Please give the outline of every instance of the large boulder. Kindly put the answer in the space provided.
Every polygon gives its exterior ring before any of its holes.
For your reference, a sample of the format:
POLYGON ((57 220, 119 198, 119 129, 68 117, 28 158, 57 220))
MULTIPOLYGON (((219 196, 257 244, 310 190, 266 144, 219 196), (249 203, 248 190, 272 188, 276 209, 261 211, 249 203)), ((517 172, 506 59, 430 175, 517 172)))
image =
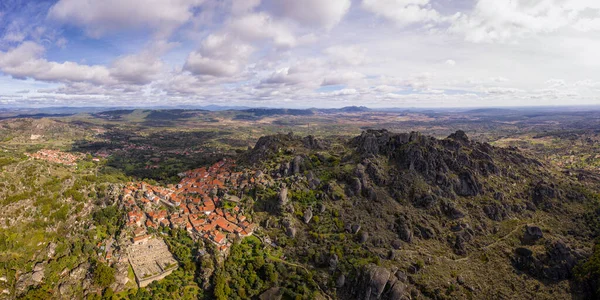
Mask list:
POLYGON ((553 207, 552 199, 553 200, 559 197, 559 193, 556 188, 553 184, 548 184, 544 182, 540 182, 533 188, 532 195, 532 199, 534 204, 538 207, 544 209, 549 209, 553 207))
POLYGON ((313 212, 311 207, 309 207, 304 211, 303 215, 303 219, 304 223, 308 224, 311 220, 313 216, 313 212))
POLYGON ((528 225, 525 228, 525 232, 523 236, 523 242, 527 244, 532 244, 543 237, 543 233, 541 229, 538 226, 528 225))
POLYGON ((311 135, 310 135, 303 138, 303 144, 305 148, 313 150, 322 150, 326 149, 327 146, 325 142, 319 139, 318 139, 311 135))
POLYGON ((260 300, 278 300, 282 299, 283 295, 283 291, 281 288, 277 287, 273 287, 263 292, 259 297, 260 300))
POLYGON ((292 160, 291 165, 291 173, 294 175, 300 174, 303 170, 304 159, 301 156, 297 156, 292 160))
POLYGON ((454 189, 457 195, 466 197, 477 196, 481 191, 481 186, 477 180, 472 172, 465 171, 460 174, 458 182, 454 189))
POLYGON ((362 293, 359 294, 360 299, 366 299, 364 300, 375 299, 380 299, 386 285, 391 276, 391 272, 385 268, 372 265, 369 265, 363 272, 362 276, 359 283, 362 288, 362 293))
POLYGON ((404 216, 399 216, 396 221, 396 230, 400 239, 408 243, 410 243, 412 240, 413 235, 412 226, 408 219, 404 216))
POLYGON ((375 300, 376 299, 387 299, 391 300, 410 299, 407 284, 402 282, 389 269, 371 264, 370 264, 363 267, 359 272, 356 279, 350 284, 345 283, 345 289, 340 293, 341 299, 375 300))
POLYGON ((283 186, 280 191, 278 195, 278 198, 280 207, 284 207, 288 202, 288 191, 287 187, 283 186))

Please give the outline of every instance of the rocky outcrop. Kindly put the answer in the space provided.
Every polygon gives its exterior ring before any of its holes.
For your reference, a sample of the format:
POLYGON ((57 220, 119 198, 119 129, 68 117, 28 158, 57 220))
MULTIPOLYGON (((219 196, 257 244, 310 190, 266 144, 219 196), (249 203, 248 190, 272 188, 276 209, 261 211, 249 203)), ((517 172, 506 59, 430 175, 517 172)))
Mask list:
POLYGON ((497 221, 501 221, 507 218, 508 216, 508 212, 506 208, 502 205, 500 203, 494 202, 494 203, 486 205, 483 207, 483 211, 486 215, 486 216, 492 220, 497 221))
POLYGON ((387 299, 391 300, 410 299, 410 295, 408 291, 408 287, 406 283, 402 282, 388 269, 371 264, 369 264, 362 268, 352 285, 348 284, 345 285, 346 288, 342 291, 342 298, 347 299, 371 300, 380 299, 387 299))
POLYGON ((547 241, 545 247, 546 252, 540 253, 534 253, 530 248, 521 247, 515 249, 515 254, 513 258, 513 266, 517 269, 527 273, 536 278, 545 280, 558 281, 571 278, 573 274, 572 270, 579 260, 587 256, 584 252, 571 249, 568 245, 561 240, 556 240, 552 241, 547 241))
POLYGON ((303 220, 305 224, 309 224, 313 216, 313 214, 312 207, 311 209, 310 207, 306 209, 303 214, 303 220))
POLYGON ((262 293, 258 298, 261 300, 278 300, 282 299, 283 295, 283 291, 281 288, 277 287, 272 287, 274 288, 271 288, 262 293))
POLYGON ((304 159, 300 156, 296 156, 291 163, 291 171, 293 175, 295 175, 300 174, 303 170, 304 172, 304 168, 303 163, 304 165, 304 159))
POLYGON ((284 186, 283 185, 278 195, 278 203, 281 208, 285 207, 288 203, 288 188, 284 186))
POLYGON ((465 171, 460 174, 458 183, 455 185, 454 190, 457 195, 462 196, 468 197, 477 196, 481 191, 481 184, 477 180, 472 172, 465 171))
POLYGON ((399 216, 396 221, 396 230, 398 234, 398 237, 405 242, 410 243, 412 240, 413 235, 412 226, 409 221, 405 216, 399 216))
POLYGON ((548 184, 544 182, 540 182, 533 188, 532 195, 532 199, 534 204, 539 208, 546 209, 546 210, 551 208, 554 206, 552 200, 559 198, 559 193, 556 188, 555 184, 548 184))
POLYGON ((543 233, 541 229, 537 226, 528 225, 526 226, 525 227, 525 231, 523 237, 523 242, 526 244, 532 244, 539 240, 539 239, 543 238, 543 233))
POLYGON ((299 147, 303 146, 302 138, 296 136, 291 133, 287 134, 280 134, 261 137, 252 149, 246 153, 241 157, 241 161, 252 164, 260 163, 273 157, 277 154, 290 148, 299 147))
POLYGON ((32 271, 32 272, 25 273, 18 276, 17 281, 15 285, 16 294, 21 295, 31 287, 39 286, 43 281, 44 277, 45 263, 36 263, 32 271))
POLYGON ((313 137, 315 136, 310 135, 308 136, 307 136, 302 139, 304 147, 308 149, 315 150, 323 150, 327 148, 327 143, 320 139, 313 137))

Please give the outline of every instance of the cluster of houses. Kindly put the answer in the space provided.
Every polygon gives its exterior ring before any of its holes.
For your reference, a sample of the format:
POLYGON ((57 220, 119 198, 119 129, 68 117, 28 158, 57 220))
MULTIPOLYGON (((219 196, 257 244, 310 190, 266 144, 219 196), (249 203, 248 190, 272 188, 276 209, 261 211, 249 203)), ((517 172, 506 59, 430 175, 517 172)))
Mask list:
POLYGON ((57 150, 52 150, 44 149, 34 153, 26 155, 32 158, 39 159, 51 162, 56 163, 72 166, 76 165, 78 160, 83 158, 83 154, 77 154, 64 152, 57 150))
POLYGON ((155 186, 143 182, 131 183, 123 189, 122 202, 128 211, 126 225, 134 230, 133 244, 146 242, 151 237, 147 233, 148 228, 157 229, 161 226, 173 228, 185 229, 193 238, 198 239, 202 238, 215 244, 220 251, 224 252, 228 250, 233 239, 237 237, 243 238, 252 234, 256 227, 243 214, 238 204, 240 200, 237 196, 228 194, 229 191, 236 191, 254 182, 254 178, 246 180, 241 172, 231 172, 232 164, 222 160, 208 168, 199 168, 180 174, 184 178, 176 185, 170 185, 166 187, 155 186))

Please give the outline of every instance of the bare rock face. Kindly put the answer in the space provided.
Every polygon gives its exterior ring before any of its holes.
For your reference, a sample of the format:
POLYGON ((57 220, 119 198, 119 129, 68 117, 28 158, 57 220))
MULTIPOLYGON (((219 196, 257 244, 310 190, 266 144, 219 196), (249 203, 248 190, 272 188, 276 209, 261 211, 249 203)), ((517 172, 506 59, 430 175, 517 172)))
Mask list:
POLYGON ((341 298, 346 299, 373 300, 378 299, 410 299, 407 283, 402 282, 388 269, 371 264, 369 264, 360 271, 357 278, 350 283, 346 282, 343 289, 341 298))
POLYGON ((481 193, 481 185, 477 181, 473 174, 470 172, 464 172, 459 175, 459 181, 455 188, 456 195, 468 197, 476 196, 481 193))
POLYGON ((553 184, 548 184, 544 182, 540 182, 533 188, 532 197, 533 203, 538 207, 546 210, 552 208, 553 206, 552 200, 559 198, 559 193, 556 188, 553 184))
POLYGON ((396 222, 398 237, 405 242, 410 243, 412 240, 413 234, 412 227, 410 223, 405 216, 400 216, 396 221, 396 222))
POLYGON ((111 287, 115 292, 119 292, 125 289, 126 285, 129 281, 128 274, 128 270, 129 264, 125 263, 117 263, 116 266, 115 281, 111 287))
POLYGON ((391 276, 391 272, 385 268, 373 266, 370 266, 364 271, 362 281, 365 287, 362 299, 368 300, 369 299, 379 299, 381 296, 387 283, 391 276))
POLYGON ((285 230, 287 236, 291 238, 295 238, 296 234, 297 234, 297 230, 294 225, 292 220, 287 218, 282 221, 282 224, 285 230))
POLYGON ((495 221, 501 221, 507 218, 508 218, 508 214, 507 210, 504 206, 499 203, 492 203, 492 204, 484 206, 483 209, 484 213, 491 219, 495 221))
POLYGON ((274 287, 270 289, 269 289, 261 294, 259 297, 260 300, 278 300, 282 299, 283 293, 283 291, 278 287, 274 287))
POLYGON ((288 190, 285 186, 281 188, 279 195, 279 204, 281 207, 285 206, 288 202, 288 190))
POLYGON ((43 281, 44 275, 44 271, 42 270, 40 271, 36 271, 32 274, 31 279, 37 284, 41 283, 43 281))
POLYGON ((459 219, 465 217, 465 213, 459 209, 457 205, 454 203, 450 201, 446 201, 442 202, 442 209, 445 214, 451 219, 459 219))
POLYGON ((447 137, 450 139, 452 139, 462 144, 467 144, 469 143, 469 139, 465 132, 461 130, 459 130, 449 136, 447 137))
POLYGON ((311 220, 313 216, 312 208, 309 207, 304 211, 303 216, 304 223, 308 224, 311 220))
POLYGON ((337 268, 339 261, 338 255, 334 254, 330 256, 328 264, 329 264, 330 269, 335 270, 337 268))
POLYGON ((408 295, 407 286, 407 285, 401 282, 396 282, 393 286, 391 290, 391 291, 390 299, 398 300, 402 300, 406 299, 406 300, 410 299, 408 295))
POLYGON ((312 171, 309 171, 307 175, 307 180, 309 184, 309 188, 312 189, 316 189, 321 183, 321 181, 316 177, 312 171))
POLYGON ((79 281, 83 280, 83 279, 87 273, 90 266, 89 263, 81 263, 81 264, 71 271, 69 275, 70 279, 74 281, 79 281))
POLYGON ((264 136, 259 139, 255 145, 243 158, 243 160, 253 164, 269 159, 284 149, 298 145, 301 145, 302 141, 300 137, 297 137, 292 134, 279 134, 275 135, 269 136, 264 136))
POLYGON ((44 278, 45 264, 43 263, 37 263, 34 267, 32 272, 25 273, 20 275, 17 280, 15 287, 17 295, 21 295, 31 287, 34 286, 38 286, 42 282, 44 278))
POLYGON ((67 296, 71 294, 71 287, 70 285, 66 283, 63 283, 59 285, 59 291, 60 295, 65 296, 67 296))
POLYGON ((326 145, 322 140, 318 139, 311 135, 304 137, 303 139, 303 143, 304 147, 309 149, 316 150, 322 150, 326 148, 326 145))
POLYGON ((56 253, 57 244, 53 242, 52 242, 50 243, 49 243, 46 249, 47 253, 47 257, 50 258, 54 257, 54 256, 56 253))
POLYGON ((295 237, 297 233, 297 229, 294 227, 289 227, 286 229, 286 233, 289 237, 293 238, 295 237))
POLYGON ((360 232, 359 237, 359 242, 362 243, 366 243, 369 238, 369 234, 365 231, 364 230, 360 232))

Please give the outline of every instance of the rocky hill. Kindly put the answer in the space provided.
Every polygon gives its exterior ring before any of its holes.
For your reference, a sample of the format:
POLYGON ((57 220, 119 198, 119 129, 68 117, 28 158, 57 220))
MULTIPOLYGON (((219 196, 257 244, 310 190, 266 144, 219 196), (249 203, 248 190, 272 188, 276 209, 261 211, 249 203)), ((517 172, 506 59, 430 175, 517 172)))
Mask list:
POLYGON ((591 255, 596 229, 590 219, 596 219, 597 182, 586 183, 552 168, 514 148, 497 148, 488 144, 470 141, 464 132, 459 131, 444 139, 437 139, 416 133, 394 133, 384 130, 369 130, 350 140, 322 141, 313 137, 300 138, 292 134, 263 137, 241 160, 248 166, 261 169, 260 175, 269 183, 254 192, 256 216, 271 241, 292 261, 308 269, 324 293, 334 299, 445 299, 468 298, 545 299, 568 298, 582 299, 592 297, 593 290, 584 282, 575 280, 573 268, 591 255))

